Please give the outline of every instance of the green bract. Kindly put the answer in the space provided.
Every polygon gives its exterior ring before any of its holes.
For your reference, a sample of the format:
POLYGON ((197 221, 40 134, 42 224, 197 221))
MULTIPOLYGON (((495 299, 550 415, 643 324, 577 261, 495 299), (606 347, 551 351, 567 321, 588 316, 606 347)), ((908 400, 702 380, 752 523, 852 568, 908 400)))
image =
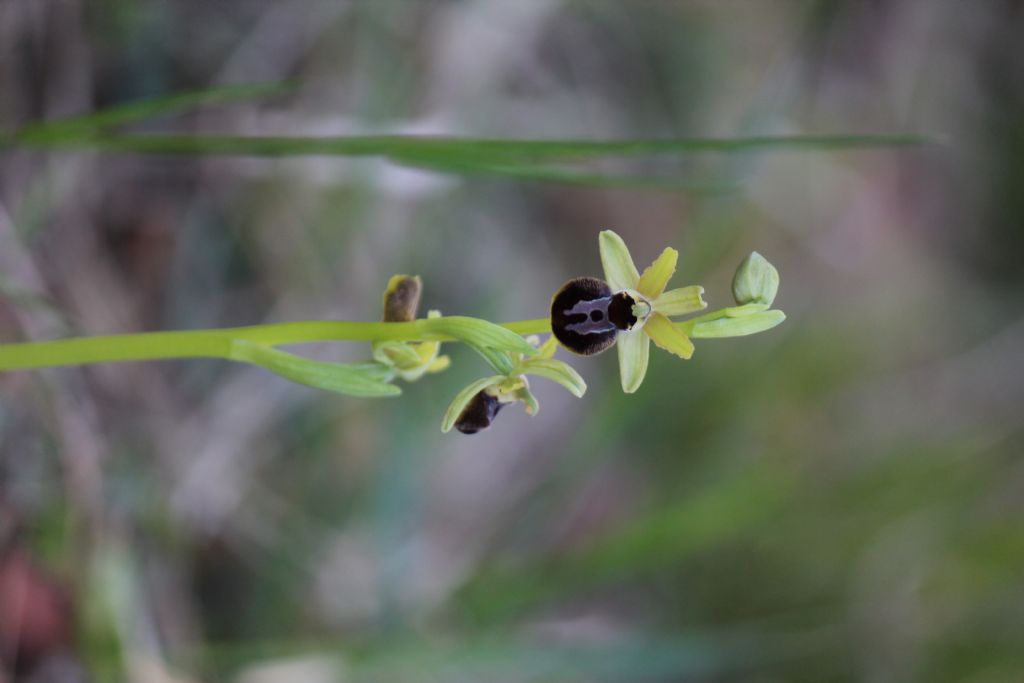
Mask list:
POLYGON ((359 364, 343 364, 311 360, 269 347, 239 339, 232 346, 232 359, 254 364, 298 383, 317 388, 356 396, 371 397, 396 396, 402 393, 398 387, 388 383, 392 377, 385 367, 375 363, 359 364))

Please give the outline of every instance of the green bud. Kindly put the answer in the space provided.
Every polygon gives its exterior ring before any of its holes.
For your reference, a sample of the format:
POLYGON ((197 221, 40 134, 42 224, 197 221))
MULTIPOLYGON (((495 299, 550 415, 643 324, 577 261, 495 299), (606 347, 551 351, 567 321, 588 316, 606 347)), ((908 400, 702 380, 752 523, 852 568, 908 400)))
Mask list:
POLYGON ((776 268, 757 252, 753 251, 739 266, 733 279, 732 288, 735 300, 740 306, 755 303, 770 306, 774 300, 778 290, 780 277, 776 268))

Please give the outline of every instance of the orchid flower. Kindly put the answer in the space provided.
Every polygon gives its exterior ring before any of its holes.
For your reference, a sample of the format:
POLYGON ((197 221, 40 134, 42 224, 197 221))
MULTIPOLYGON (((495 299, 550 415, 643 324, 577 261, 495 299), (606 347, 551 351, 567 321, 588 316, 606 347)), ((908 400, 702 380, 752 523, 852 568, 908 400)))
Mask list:
POLYGON ((567 283, 555 296, 552 306, 552 328, 556 336, 569 350, 587 355, 602 351, 617 341, 622 389, 627 393, 634 393, 643 381, 648 365, 650 340, 659 347, 684 359, 692 357, 694 347, 689 337, 670 320, 670 316, 684 315, 704 309, 703 288, 697 285, 665 290, 676 269, 678 251, 667 247, 654 262, 640 274, 623 240, 611 230, 600 232, 599 245, 606 282, 591 278, 578 278, 567 283))

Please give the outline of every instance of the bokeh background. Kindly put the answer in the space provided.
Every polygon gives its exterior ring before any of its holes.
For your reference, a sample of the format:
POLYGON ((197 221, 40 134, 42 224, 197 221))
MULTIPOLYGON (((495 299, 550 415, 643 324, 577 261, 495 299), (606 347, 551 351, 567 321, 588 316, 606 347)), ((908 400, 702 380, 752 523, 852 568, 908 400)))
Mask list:
MULTIPOLYGON (((0 681, 235 681, 242 683, 356 681, 930 681, 1024 681, 1024 45, 1024 6, 1019 2, 830 1, 314 0, 0 0, 0 131, 176 91, 283 79, 297 86, 286 94, 148 123, 143 130, 311 135, 394 132, 502 137, 650 137, 899 132, 925 133, 934 143, 918 148, 685 155, 626 164, 631 173, 683 172, 692 186, 664 191, 433 174, 372 159, 180 157, 9 149, 0 153, 0 340, 310 319, 378 319, 381 291, 393 272, 424 276, 424 306, 498 321, 544 316, 551 294, 570 276, 600 274, 597 231, 615 228, 644 264, 670 244, 683 253, 675 284, 704 284, 712 308, 729 305, 732 271, 755 248, 779 267, 784 325, 752 338, 700 342, 690 363, 655 351, 648 379, 635 396, 620 393, 615 354, 573 361, 590 386, 582 400, 538 379, 539 416, 508 408, 491 430, 472 437, 439 433, 442 411, 460 387, 489 371, 470 351, 452 346, 453 368, 407 387, 401 399, 361 400, 306 389, 256 369, 212 361, 133 363, 0 376, 0 681)), ((361 359, 366 345, 305 349, 324 358, 361 359)), ((595 171, 622 171, 622 160, 594 165, 595 171)))

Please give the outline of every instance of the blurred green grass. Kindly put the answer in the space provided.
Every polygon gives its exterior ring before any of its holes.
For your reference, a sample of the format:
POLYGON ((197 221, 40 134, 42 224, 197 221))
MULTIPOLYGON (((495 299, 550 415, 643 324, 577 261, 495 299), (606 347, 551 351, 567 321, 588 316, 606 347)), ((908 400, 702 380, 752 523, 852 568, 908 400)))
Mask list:
MULTIPOLYGON (((214 326, 323 317, 377 319, 380 291, 394 271, 424 275, 426 307, 502 320, 537 317, 565 278, 598 273, 596 231, 618 229, 644 262, 668 243, 682 250, 678 281, 706 285, 711 306, 729 305, 729 277, 740 257, 757 248, 780 267, 786 323, 766 336, 702 344, 688 364, 657 353, 642 391, 628 398, 618 393, 615 355, 574 362, 592 388, 581 402, 539 386, 540 416, 504 411, 493 430, 468 440, 438 434, 440 414, 457 389, 488 371, 468 350, 458 348, 452 370, 408 387, 397 403, 337 399, 266 376, 202 361, 46 373, 0 379, 0 499, 18 515, 18 541, 68 584, 80 612, 71 658, 98 680, 138 679, 140 658, 163 672, 203 680, 317 680, 317 661, 337 680, 682 681, 1018 681, 1024 668, 1024 527, 1021 523, 1021 278, 1013 266, 1020 213, 1007 184, 1018 168, 1020 14, 999 5, 800 3, 447 3, 157 4, 102 1, 79 15, 5 9, 2 28, 18 37, 0 69, 10 89, 0 105, 0 126, 45 144, 0 154, 0 330, 5 338, 214 326), (944 143, 896 148, 824 147, 804 131, 922 131, 944 143), (207 152, 323 152, 326 137, 335 151, 381 155, 396 164, 345 158, 236 158, 207 152), (79 140, 79 153, 44 146, 79 140), (271 135, 259 150, 245 136, 271 135)), ((323 360, 357 360, 366 348, 321 349, 323 360)))

